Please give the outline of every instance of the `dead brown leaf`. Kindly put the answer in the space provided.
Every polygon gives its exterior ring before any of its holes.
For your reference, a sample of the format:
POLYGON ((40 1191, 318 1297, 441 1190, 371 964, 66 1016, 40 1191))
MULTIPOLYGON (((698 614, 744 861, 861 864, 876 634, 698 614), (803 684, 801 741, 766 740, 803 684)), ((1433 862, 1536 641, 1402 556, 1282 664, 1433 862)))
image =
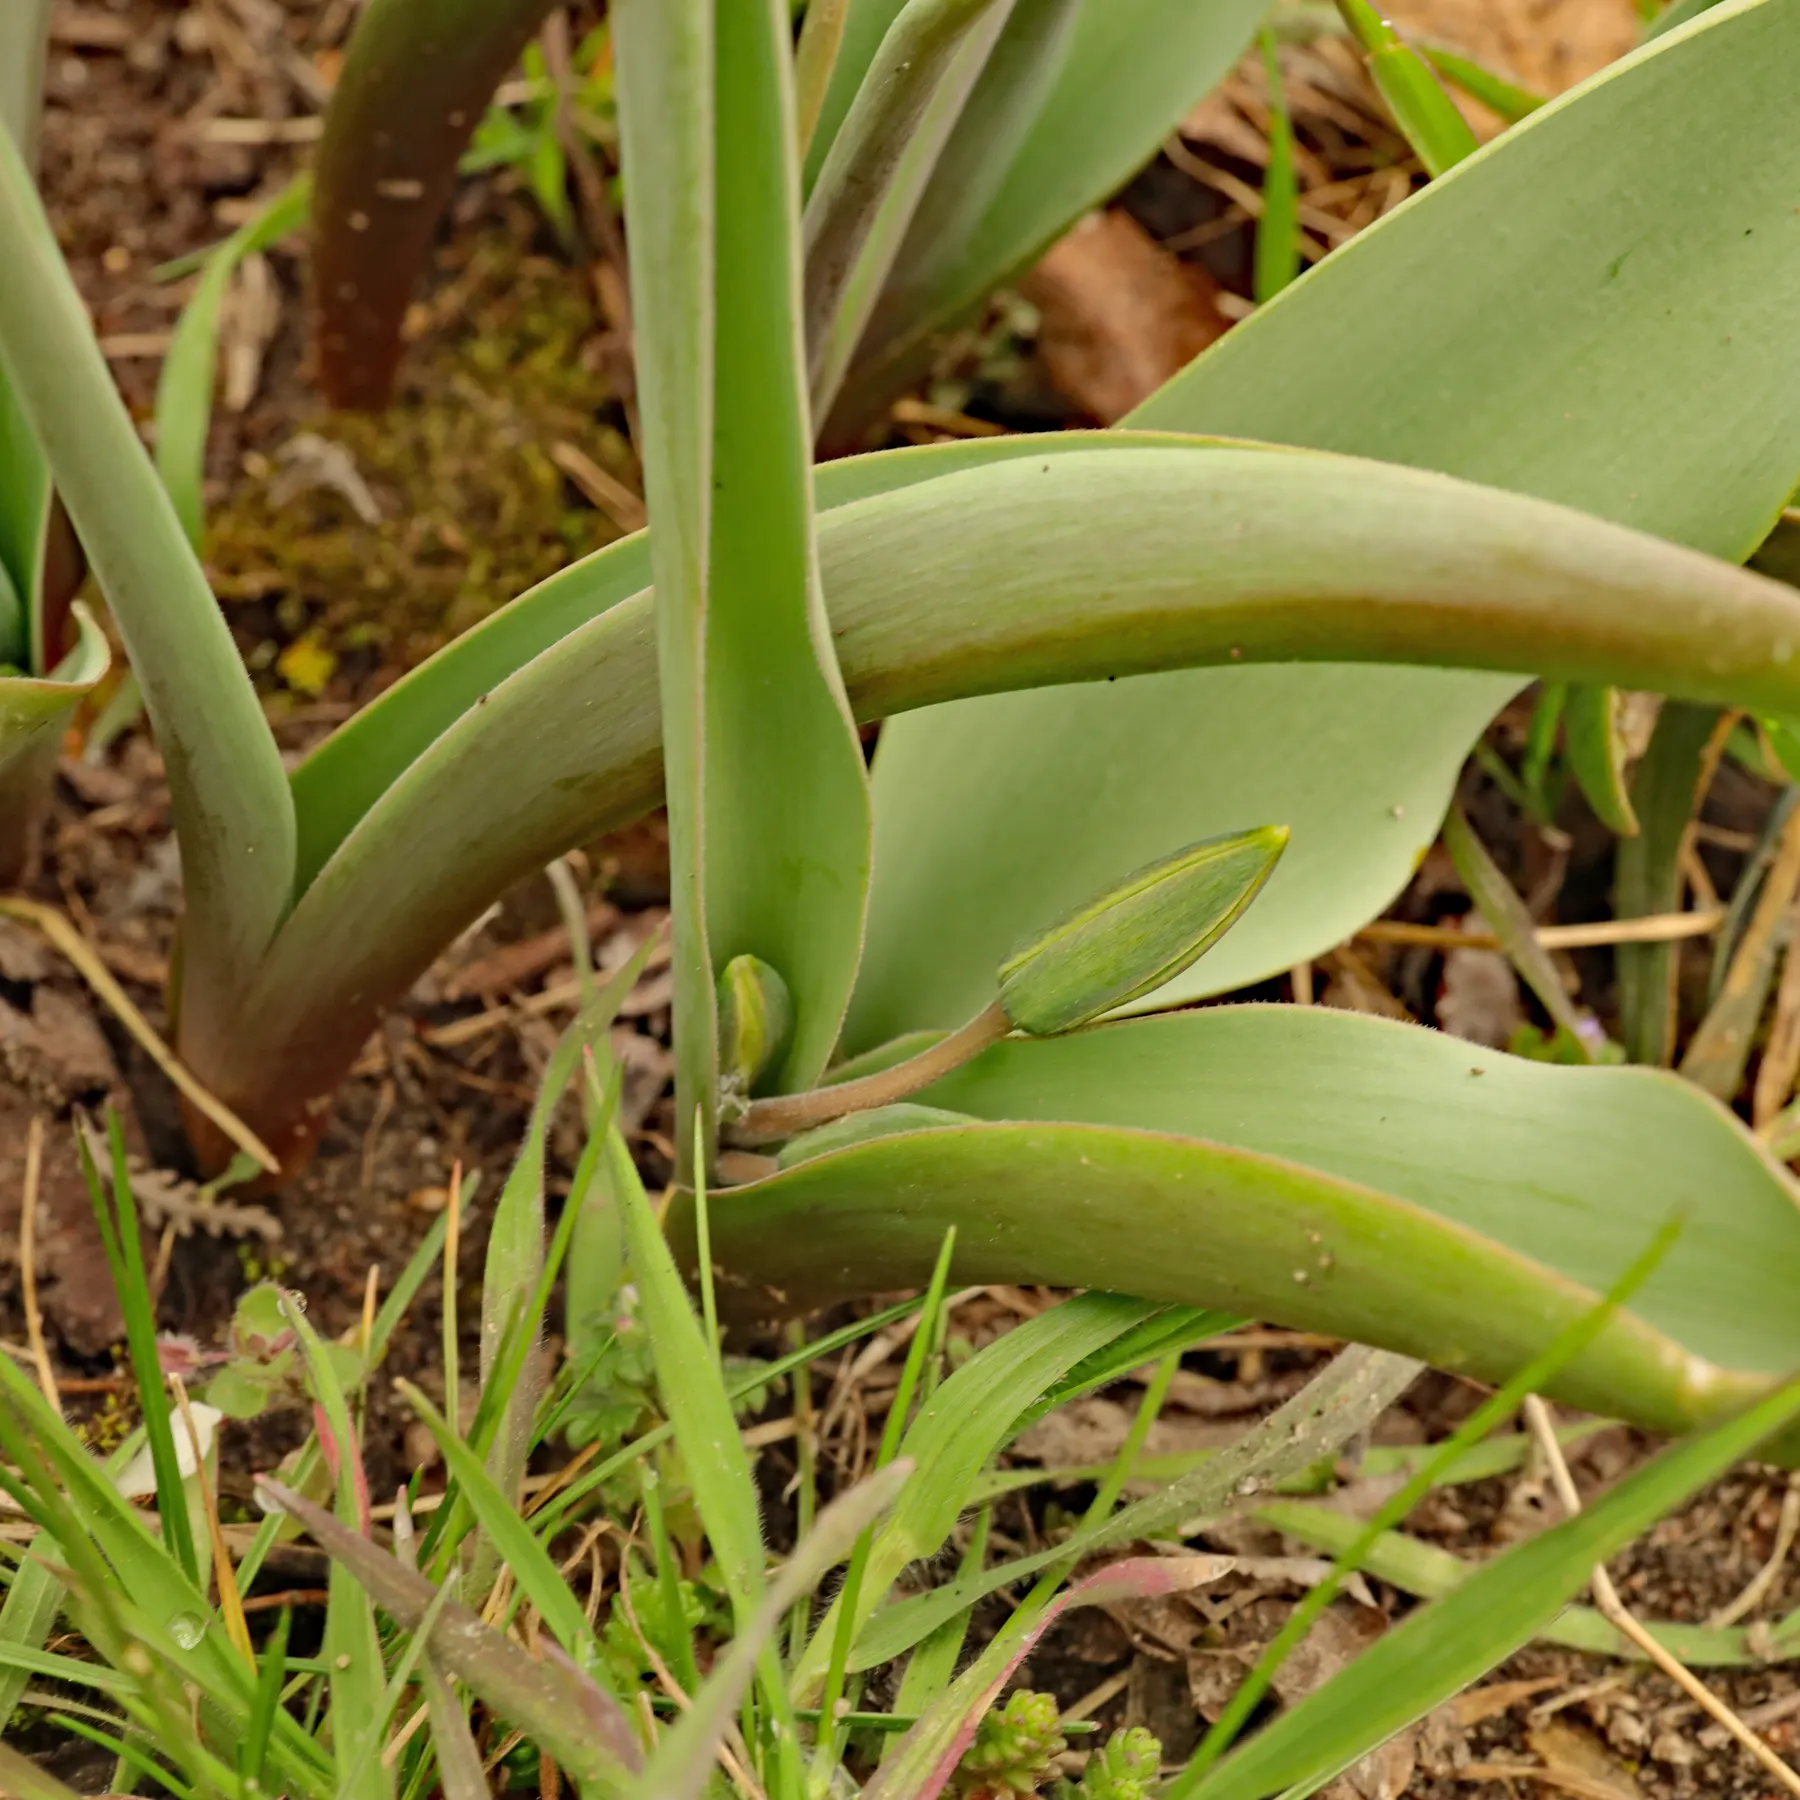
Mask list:
POLYGON ((1562 1781, 1576 1781, 1591 1785, 1591 1791, 1605 1800, 1645 1800, 1641 1789, 1596 1736, 1571 1723, 1555 1718, 1527 1731, 1527 1744, 1542 1759, 1548 1771, 1562 1781))
POLYGON ((1465 1691, 1450 1704, 1456 1726, 1467 1729, 1504 1713, 1516 1705, 1560 1684, 1561 1676, 1551 1676, 1532 1679, 1497 1682, 1465 1691))
POLYGON ((1204 271, 1178 261, 1122 209, 1088 215, 1052 247, 1021 285, 1024 295, 1041 313, 1038 353, 1053 384, 1072 404, 1105 425, 1125 415, 1219 337, 1229 326, 1214 304, 1218 287, 1204 271))

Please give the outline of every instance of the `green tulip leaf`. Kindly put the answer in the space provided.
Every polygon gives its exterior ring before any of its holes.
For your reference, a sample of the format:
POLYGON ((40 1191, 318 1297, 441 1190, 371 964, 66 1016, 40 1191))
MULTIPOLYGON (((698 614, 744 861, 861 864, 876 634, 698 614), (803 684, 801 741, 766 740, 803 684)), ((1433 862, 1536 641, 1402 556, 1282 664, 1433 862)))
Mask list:
MULTIPOLYGON (((1661 39, 1541 109, 1435 181, 1245 320, 1135 415, 1133 424, 1255 436, 1410 463, 1557 500, 1737 560, 1764 538, 1800 474, 1800 348, 1787 298, 1800 282, 1800 229, 1790 168, 1768 146, 1786 140, 1800 67, 1800 0, 1762 0, 1718 9, 1685 34, 1661 39)), ((875 762, 876 862, 865 959, 846 1037, 852 1051, 913 1028, 954 1026, 984 1001, 991 968, 1009 947, 1110 877, 1176 843, 1278 819, 1294 840, 1254 910, 1166 996, 1228 991, 1324 951, 1373 915, 1404 885, 1437 830, 1463 753, 1518 683, 1490 676, 1390 669, 1260 668, 1197 672, 978 701, 890 724, 875 762)), ((969 564, 985 588, 992 560, 969 564)))
POLYGON ((1557 1395, 1582 1408, 1669 1431, 1718 1416, 1800 1361, 1800 1324, 1790 1300, 1800 1269, 1800 1214, 1793 1185, 1719 1105, 1656 1070, 1545 1066, 1396 1023, 1325 1009, 1243 1006, 1121 1022, 1059 1039, 1006 1041, 924 1093, 926 1103, 990 1120, 986 1125, 933 1127, 844 1149, 711 1199, 712 1253, 743 1282, 776 1281, 794 1306, 923 1279, 950 1224, 958 1230, 953 1280, 1086 1285, 1227 1310, 1390 1348, 1487 1380, 1503 1379, 1586 1312, 1672 1216, 1683 1222, 1673 1248, 1624 1313, 1558 1378, 1557 1395))
MULTIPOLYGON (((1101 203, 1154 155, 1161 142, 1232 67, 1268 10, 1266 0, 1081 0, 1073 20, 1067 7, 1034 0, 1016 6, 936 164, 863 338, 836 416, 845 427, 870 416, 919 371, 938 336, 1024 268, 1087 209, 1101 203)), ((832 93, 842 117, 856 70, 872 59, 872 45, 860 62, 844 59, 832 93)), ((897 10, 882 0, 867 12, 897 10)))
POLYGON ((719 7, 716 16, 716 280, 725 302, 715 309, 713 443, 704 666, 706 936, 716 976, 733 956, 752 953, 780 973, 792 994, 794 1025, 776 1073, 776 1085, 805 1088, 817 1079, 836 1043, 859 961, 869 872, 871 821, 866 766, 833 650, 819 574, 813 517, 812 434, 803 351, 794 323, 801 310, 801 222, 791 74, 791 22, 785 0, 719 7))
POLYGON ((14 881, 27 860, 31 837, 48 804, 49 791, 68 722, 78 703, 91 692, 110 667, 111 650, 85 605, 76 603, 72 609, 79 633, 76 646, 49 675, 0 674, 0 881, 14 881))
MULTIPOLYGON (((833 509, 819 519, 820 569, 850 703, 867 719, 982 690, 1202 663, 1408 658, 1685 692, 1694 697, 1800 713, 1800 593, 1721 561, 1542 502, 1383 463, 1240 445, 1178 446, 1167 438, 1133 447, 967 459, 951 473, 833 509)), ((439 737, 360 820, 298 902, 264 964, 252 1005, 259 1025, 253 1055, 200 1071, 227 1100, 244 1084, 304 1099, 336 1083, 325 1062, 362 1038, 345 1002, 372 1009, 405 989, 428 956, 513 881, 655 804, 660 792, 650 599, 614 604, 509 677, 439 737), (379 904, 384 932, 349 932, 344 920, 379 904)), ((1400 846, 1407 867, 1442 815, 1415 808, 1405 766, 1377 765, 1368 789, 1352 798, 1332 786, 1348 883, 1363 835, 1400 846)), ((969 1003, 958 987, 967 939, 947 928, 934 959, 911 971, 920 1010, 962 1005, 954 1027, 993 1000, 994 969, 1026 930, 995 944, 969 1003)), ((1111 842, 1115 809, 1150 825, 1134 792, 1092 797, 1093 774, 1068 772, 1063 806, 1092 827, 1059 846, 1039 885, 1055 892, 1066 866, 1089 866, 1089 838, 1111 842)), ((1253 906, 1181 982, 1201 979, 1277 903, 1293 846, 1253 906)), ((1250 815, 1219 821, 1229 832, 1289 821, 1246 772, 1231 802, 1250 815)), ((1424 784, 1443 788, 1482 714, 1472 710, 1425 767, 1424 784)), ((1368 739, 1387 757, 1393 746, 1363 718, 1341 716, 1329 744, 1343 763, 1368 739)), ((1123 854, 1025 929, 1040 929, 1135 865, 1123 854)), ((1137 866, 1182 843, 1179 819, 1165 818, 1137 866)), ((1126 775, 1161 792, 1129 744, 1118 759, 1126 775)), ((866 1012, 855 1049, 903 1033, 884 1029, 866 1012)), ((1321 782, 1341 781, 1341 769, 1313 746, 1321 782)), ((965 847, 985 868, 997 852, 986 842, 965 847)), ((1220 778, 1192 770, 1202 800, 1220 778)), ((1184 729, 1202 737, 1212 723, 1196 715, 1184 729)), ((950 815, 944 835, 957 842, 964 820, 950 815)), ((1266 670, 1278 692, 1294 670, 1266 670)), ((1016 786, 999 763, 995 791, 1016 786)), ((1081 756, 1110 766, 1091 742, 1081 756)))

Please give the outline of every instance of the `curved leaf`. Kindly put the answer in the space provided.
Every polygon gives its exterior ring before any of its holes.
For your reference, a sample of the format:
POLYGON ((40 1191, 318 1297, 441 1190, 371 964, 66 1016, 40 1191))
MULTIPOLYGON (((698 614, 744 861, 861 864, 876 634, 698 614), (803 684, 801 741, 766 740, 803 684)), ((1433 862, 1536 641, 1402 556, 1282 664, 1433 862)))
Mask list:
MULTIPOLYGON (((1379 456, 1542 495, 1737 559, 1761 540, 1800 474, 1800 347, 1784 297, 1800 282, 1800 228, 1789 165, 1768 146, 1787 139, 1800 63, 1800 0, 1762 0, 1718 11, 1689 33, 1662 40, 1529 117, 1371 227, 1233 330, 1135 415, 1133 423, 1241 434, 1379 456)), ((1348 669, 1225 670, 981 702, 890 725, 875 764, 876 861, 867 950, 846 1038, 852 1050, 914 1027, 953 1025, 983 1001, 991 969, 1010 944, 1116 873, 1179 843, 1266 820, 1288 823, 1294 842, 1253 915, 1174 992, 1228 991, 1323 950, 1378 911, 1405 882, 1442 816, 1462 753, 1517 684, 1482 676, 1348 669)))
POLYGON ((47 55, 50 0, 13 0, 0 19, 0 130, 9 131, 19 145, 28 165, 35 165, 37 140, 41 117, 43 74, 47 55))
POLYGON ((773 1280, 798 1304, 919 1277, 949 1224, 957 1225, 956 1280, 1087 1284, 1228 1309, 1403 1351, 1487 1379, 1503 1378, 1588 1308, 1673 1213, 1685 1218, 1680 1238, 1625 1314, 1558 1381, 1570 1403, 1660 1429, 1688 1427, 1734 1406, 1769 1377, 1800 1364, 1800 1327, 1790 1297, 1800 1266, 1800 1212, 1792 1184, 1718 1105, 1674 1078, 1647 1069, 1566 1069, 1524 1061, 1416 1028, 1325 1009, 1244 1006, 1129 1021, 1059 1040, 1005 1042, 928 1092, 930 1103, 1002 1122, 888 1138, 829 1155, 711 1200, 713 1253, 743 1281, 773 1280))
MULTIPOLYGON (((1238 446, 1016 458, 838 509, 819 520, 821 567, 851 704, 866 718, 996 686, 1207 660, 1402 655, 1750 699, 1780 712, 1800 710, 1800 594, 1722 563, 1535 501, 1387 465, 1238 446), (979 605, 967 600, 968 570, 986 572, 979 605)), ((377 1009, 500 891, 556 854, 654 805, 658 790, 658 730, 648 597, 614 606, 521 670, 441 736, 364 817, 298 903, 241 1010, 256 1030, 198 1071, 228 1103, 259 1118, 270 1103, 296 1110, 330 1087, 377 1009), (346 931, 345 918, 379 908, 383 931, 346 931)), ((1339 829, 1414 836, 1419 824, 1391 818, 1387 788, 1347 809, 1339 829)), ((1285 822, 1263 794, 1242 828, 1285 822)), ((1281 869, 1238 930, 1251 930, 1281 883, 1281 869)), ((977 1006, 992 999, 993 958, 977 1006)))
POLYGON ((204 539, 204 465, 212 414, 220 319, 229 280, 244 258, 261 251, 304 224, 311 202, 311 180, 304 174, 288 184, 255 215, 204 256, 199 280, 175 327, 157 380, 155 462, 190 542, 199 548, 204 539))
POLYGON ((1620 728, 1618 716, 1621 697, 1614 688, 1581 685, 1569 690, 1563 713, 1564 736, 1570 767, 1596 816, 1610 830, 1623 837, 1637 836, 1640 826, 1630 801, 1626 746, 1620 728))
MULTIPOLYGON (((358 712, 306 759, 291 778, 299 827, 296 891, 302 893, 361 817, 431 744, 503 682, 578 628, 651 584, 649 535, 641 531, 590 554, 539 584, 445 646, 358 712)), ((969 467, 1033 455, 1138 446, 1194 447, 1204 441, 1186 434, 1088 431, 1037 438, 991 439, 918 447, 831 462, 816 470, 815 505, 821 512, 969 467)))
POLYGON ((110 668, 111 650, 86 607, 78 603, 73 609, 80 633, 76 647, 48 677, 0 676, 0 885, 14 882, 28 859, 31 838, 48 804, 50 786, 70 714, 110 668))
POLYGON ((372 0, 357 22, 327 114, 316 163, 313 260, 318 312, 315 330, 321 383, 332 406, 378 408, 386 404, 400 355, 402 320, 457 175, 457 164, 491 96, 549 10, 553 0, 372 0))
POLYGON ((1267 10, 1266 0, 1082 0, 1078 19, 1056 22, 1048 32, 1029 15, 1044 10, 1044 0, 1017 8, 943 153, 894 264, 895 273, 872 316, 832 429, 837 436, 896 392, 934 337, 1029 263, 1088 208, 1101 202, 1153 156, 1160 142, 1230 69, 1267 10), (968 196, 985 201, 971 219, 968 196))
POLYGON ((181 1026, 188 1042, 215 1048, 240 1008, 248 981, 289 902, 292 887, 293 811, 281 760, 233 640, 111 378, 69 273, 56 250, 39 202, 10 135, 0 135, 0 353, 126 644, 168 772, 173 816, 181 840, 187 912, 181 1026))
POLYGON ((1012 0, 908 0, 887 32, 823 161, 806 206, 806 294, 801 316, 815 406, 829 406, 862 324, 852 292, 853 278, 873 296, 887 273, 938 154, 1012 4, 1012 0), (870 278, 858 272, 879 222, 886 242, 872 245, 883 266, 870 278))

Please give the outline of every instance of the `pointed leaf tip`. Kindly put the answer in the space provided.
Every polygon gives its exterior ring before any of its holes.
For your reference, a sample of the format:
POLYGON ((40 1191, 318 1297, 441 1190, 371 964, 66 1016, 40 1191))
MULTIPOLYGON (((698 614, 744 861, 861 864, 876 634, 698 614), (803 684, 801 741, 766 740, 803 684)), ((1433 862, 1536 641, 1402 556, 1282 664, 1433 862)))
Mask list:
POLYGON ((1000 1002, 1011 1025, 1035 1037, 1068 1032, 1155 990, 1190 966, 1236 922, 1264 884, 1289 841, 1287 826, 1267 826, 1203 841, 1140 869, 1090 901, 1010 956, 999 970, 1000 1002))

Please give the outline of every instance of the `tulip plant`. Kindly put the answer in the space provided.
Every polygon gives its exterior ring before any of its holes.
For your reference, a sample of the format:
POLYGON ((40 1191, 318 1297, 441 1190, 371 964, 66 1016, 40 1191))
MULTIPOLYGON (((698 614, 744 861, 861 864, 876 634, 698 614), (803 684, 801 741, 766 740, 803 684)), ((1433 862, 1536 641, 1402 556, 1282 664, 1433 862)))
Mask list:
POLYGON ((291 1168, 304 1159, 370 1026, 496 895, 558 854, 666 802, 671 829, 677 1093, 684 1182, 710 1178, 710 1251, 734 1304, 780 1308, 922 1282, 953 1224, 956 1280, 1054 1282, 1229 1309, 1391 1348, 1490 1380, 1517 1370, 1583 1315, 1671 1217, 1682 1227, 1655 1274, 1552 1384, 1573 1404, 1675 1430, 1735 1409, 1800 1362, 1800 1210, 1793 1184, 1721 1106, 1662 1071, 1527 1063, 1423 1030, 1319 1008, 1177 1005, 1240 988, 1327 950, 1389 903, 1437 833, 1462 759, 1496 710, 1533 676, 1800 718, 1800 594, 1744 568, 1800 477, 1800 240, 1792 95, 1800 78, 1800 0, 1728 0, 1523 120, 1277 295, 1117 429, 919 447, 812 466, 816 427, 860 355, 897 368, 908 329, 883 336, 897 281, 943 302, 1011 265, 997 250, 937 269, 953 220, 1004 221, 1021 255, 1131 163, 1248 36, 1260 5, 857 0, 812 8, 796 54, 783 1, 616 0, 612 15, 650 529, 573 564, 452 644, 354 717, 289 776, 187 540, 114 391, 15 146, 0 141, 0 356, 130 653, 167 768, 188 901, 173 1009, 182 1058, 291 1168), (856 726, 885 721, 870 772, 856 726))
MULTIPOLYGON (((0 881, 12 882, 28 864, 67 717, 107 670, 110 654, 90 615, 73 600, 83 575, 80 553, 53 495, 47 467, 20 404, 0 371, 0 881)), ((36 135, 47 7, 25 0, 0 20, 0 136, 10 136, 28 157, 36 135)))

